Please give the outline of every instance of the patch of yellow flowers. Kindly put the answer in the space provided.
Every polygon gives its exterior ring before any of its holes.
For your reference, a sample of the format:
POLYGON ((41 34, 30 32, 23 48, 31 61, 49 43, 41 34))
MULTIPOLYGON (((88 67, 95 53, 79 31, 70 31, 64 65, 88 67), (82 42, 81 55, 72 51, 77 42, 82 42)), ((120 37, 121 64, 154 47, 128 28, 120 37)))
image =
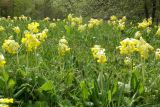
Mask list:
POLYGON ((17 34, 21 33, 20 32, 20 28, 17 26, 13 28, 13 31, 17 34))
POLYGON ((2 46, 3 49, 7 52, 11 54, 16 54, 17 53, 20 46, 19 45, 16 41, 15 43, 15 40, 5 40, 2 46))
POLYGON ((96 19, 92 18, 89 20, 88 27, 89 29, 94 28, 96 26, 98 26, 102 24, 103 22, 103 20, 101 19, 96 19))
POLYGON ((66 37, 62 37, 59 41, 58 47, 58 51, 59 55, 64 56, 68 51, 69 53, 70 49, 68 46, 68 41, 64 38, 66 37))
POLYGON ((154 48, 149 44, 141 37, 140 37, 139 41, 138 39, 128 38, 127 38, 120 42, 121 45, 118 47, 120 50, 120 54, 127 55, 129 55, 129 57, 132 53, 137 52, 139 53, 142 58, 147 59, 149 55, 149 52, 154 50, 154 48))
POLYGON ((37 49, 40 45, 43 41, 44 42, 47 37, 47 35, 48 29, 44 29, 41 33, 38 33, 39 29, 38 30, 39 23, 35 22, 31 22, 33 23, 28 24, 28 29, 31 31, 26 31, 24 36, 21 41, 25 46, 27 49, 27 51, 31 51, 30 52, 37 49))
POLYGON ((123 31, 125 28, 125 23, 127 19, 126 16, 124 16, 120 19, 119 19, 114 15, 112 16, 111 16, 109 21, 107 22, 110 24, 116 27, 120 30, 123 31))
POLYGON ((92 47, 91 49, 94 59, 96 59, 98 63, 102 63, 100 64, 107 62, 107 59, 105 54, 105 50, 103 47, 102 49, 100 45, 94 45, 93 49, 92 47))
POLYGON ((145 19, 140 23, 138 23, 138 28, 144 29, 150 26, 151 24, 152 26, 152 18, 148 18, 150 19, 145 19))
POLYGON ((0 53, 0 68, 3 68, 6 63, 5 59, 3 55, 3 54, 0 53))
POLYGON ((0 104, 1 102, 0 107, 10 107, 6 104, 13 103, 14 102, 13 98, 0 98, 0 104))

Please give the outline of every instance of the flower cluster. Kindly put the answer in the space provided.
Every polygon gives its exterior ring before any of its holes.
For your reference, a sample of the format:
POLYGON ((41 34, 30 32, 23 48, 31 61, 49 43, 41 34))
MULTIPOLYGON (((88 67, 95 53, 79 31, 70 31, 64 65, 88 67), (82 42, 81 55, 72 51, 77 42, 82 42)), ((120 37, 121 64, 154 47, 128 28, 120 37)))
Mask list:
POLYGON ((126 16, 124 16, 120 19, 119 20, 116 16, 112 15, 114 16, 111 16, 109 21, 107 22, 110 24, 116 27, 120 30, 123 31, 125 28, 125 23, 127 19, 126 20, 126 16))
POLYGON ((89 21, 88 26, 88 28, 93 28, 93 27, 101 25, 103 22, 103 20, 101 19, 95 19, 91 18, 89 21))
POLYGON ((78 25, 82 24, 83 20, 81 16, 79 17, 74 17, 73 14, 69 14, 68 16, 68 20, 73 28, 74 27, 77 25, 78 25))
POLYGON ((145 19, 140 23, 138 23, 138 28, 144 29, 150 26, 151 24, 152 26, 152 18, 148 18, 150 19, 145 19))
POLYGON ((154 49, 150 44, 148 44, 141 36, 139 40, 131 38, 127 38, 120 42, 121 46, 117 47, 120 49, 120 54, 126 55, 130 55, 135 52, 139 52, 139 54, 140 54, 142 58, 147 59, 149 54, 149 51, 155 50, 154 49))
POLYGON ((68 51, 69 53, 70 49, 68 46, 68 41, 64 38, 66 37, 62 37, 59 41, 58 48, 59 55, 64 56, 68 51))
POLYGON ((91 49, 94 59, 96 59, 98 63, 103 63, 107 62, 107 59, 105 54, 105 50, 103 47, 102 49, 100 45, 94 45, 93 49, 92 47, 91 49))
POLYGON ((27 49, 27 51, 32 51, 36 49, 38 49, 36 48, 40 45, 40 41, 37 39, 36 35, 32 34, 28 32, 24 34, 26 35, 24 36, 26 37, 22 38, 22 42, 25 46, 27 49))
POLYGON ((159 26, 157 31, 156 34, 158 36, 160 36, 160 26, 159 26))
POLYGON ((6 62, 4 57, 1 53, 0 55, 0 68, 3 68, 6 62))
POLYGON ((17 53, 20 46, 19 45, 16 41, 15 43, 15 40, 5 40, 2 46, 3 49, 7 52, 11 54, 16 54, 17 53))
POLYGON ((28 24, 28 29, 31 31, 26 31, 24 36, 26 37, 22 38, 22 40, 21 40, 23 44, 24 44, 27 49, 27 51, 31 51, 36 50, 39 45, 40 47, 41 42, 44 42, 47 37, 47 35, 48 29, 44 29, 42 32, 38 33, 39 29, 38 30, 39 23, 35 22, 30 23, 32 24, 28 24))
POLYGON ((156 49, 155 56, 156 60, 160 60, 160 49, 158 49, 160 48, 156 49))
POLYGON ((0 32, 4 31, 6 29, 2 26, 0 26, 0 32))
POLYGON ((35 22, 31 22, 33 23, 28 24, 28 30, 32 31, 31 32, 35 33, 39 32, 38 26, 39 28, 39 23, 35 22))
POLYGON ((130 55, 136 51, 138 51, 137 43, 138 45, 139 41, 136 39, 131 38, 128 38, 124 39, 124 40, 120 42, 121 46, 119 46, 120 52, 120 54, 126 55, 130 55))
POLYGON ((13 103, 14 102, 13 98, 0 98, 0 104, 1 102, 0 107, 10 107, 6 104, 13 103))
POLYGON ((13 30, 16 34, 19 34, 20 33, 20 29, 17 25, 17 27, 14 27, 13 30))

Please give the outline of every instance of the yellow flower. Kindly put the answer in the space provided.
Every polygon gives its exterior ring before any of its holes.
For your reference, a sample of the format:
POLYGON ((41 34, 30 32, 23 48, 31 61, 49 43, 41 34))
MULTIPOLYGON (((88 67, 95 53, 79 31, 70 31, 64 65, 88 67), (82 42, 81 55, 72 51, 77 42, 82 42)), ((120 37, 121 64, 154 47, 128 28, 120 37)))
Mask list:
POLYGON ((152 26, 152 19, 150 17, 149 19, 145 19, 140 23, 138 23, 138 28, 140 28, 144 29, 150 26, 151 24, 152 26))
POLYGON ((39 28, 39 23, 35 22, 31 22, 33 23, 28 24, 28 30, 29 30, 34 33, 37 33, 39 31, 38 26, 39 28))
POLYGON ((9 53, 14 54, 16 54, 17 53, 20 46, 19 45, 16 41, 15 43, 15 40, 5 40, 2 46, 3 49, 9 53))
POLYGON ((103 22, 103 20, 101 19, 97 20, 99 19, 95 19, 91 18, 89 21, 88 26, 88 28, 93 28, 93 27, 101 25, 103 22))
POLYGON ((63 38, 59 40, 58 49, 59 55, 64 56, 68 51, 69 53, 70 49, 68 46, 68 41, 64 38, 66 37, 61 37, 63 38))
POLYGON ((0 68, 3 68, 6 63, 4 56, 1 54, 0 55, 0 68))
POLYGON ((0 32, 4 31, 6 29, 2 26, 0 26, 0 32))
POLYGON ((0 103, 13 103, 14 99, 13 101, 13 98, 1 98, 0 101, 0 103))
POLYGON ((124 39, 124 40, 120 42, 121 46, 119 46, 120 52, 120 54, 126 55, 130 55, 135 52, 138 51, 138 47, 137 46, 139 42, 138 40, 131 38, 128 38, 124 39))
POLYGON ((112 21, 116 21, 117 19, 117 17, 113 15, 113 16, 110 17, 111 22, 112 21))
POLYGON ((17 27, 14 27, 13 29, 15 33, 19 34, 20 33, 20 29, 17 25, 17 27))
POLYGON ((0 104, 0 107, 10 107, 6 104, 0 104))
POLYGON ((83 32, 85 30, 86 30, 87 25, 85 24, 83 25, 79 25, 78 27, 78 31, 83 32))
POLYGON ((32 34, 28 32, 24 34, 26 35, 24 36, 26 37, 22 38, 22 42, 25 46, 27 49, 27 51, 32 51, 36 49, 38 49, 36 48, 40 45, 40 41, 37 39, 36 35, 32 34))
POLYGON ((149 52, 154 50, 154 48, 149 44, 141 37, 140 38, 138 46, 138 51, 142 58, 147 59, 149 55, 149 52))
POLYGON ((44 42, 47 37, 47 35, 48 29, 44 29, 42 32, 42 33, 35 34, 37 35, 36 36, 40 41, 44 42))
POLYGON ((94 59, 96 59, 98 63, 103 63, 107 62, 107 59, 105 54, 105 50, 103 47, 102 49, 100 45, 94 45, 93 49, 92 47, 91 49, 94 59))
POLYGON ((156 49, 155 56, 156 60, 160 60, 160 49, 158 49, 160 48, 156 49))
POLYGON ((160 36, 160 27, 159 27, 156 33, 157 36, 160 36))

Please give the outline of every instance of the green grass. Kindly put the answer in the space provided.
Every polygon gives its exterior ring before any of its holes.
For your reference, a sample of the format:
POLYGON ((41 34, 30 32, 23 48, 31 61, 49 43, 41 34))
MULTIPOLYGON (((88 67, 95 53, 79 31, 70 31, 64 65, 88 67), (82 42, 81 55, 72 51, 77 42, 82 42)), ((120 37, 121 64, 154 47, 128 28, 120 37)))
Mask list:
MULTIPOLYGON (((124 60, 125 56, 121 55, 116 47, 120 45, 120 41, 128 37, 133 37, 138 28, 132 28, 136 25, 126 25, 126 29, 122 32, 106 22, 103 22, 103 24, 92 29, 87 29, 83 32, 78 32, 77 27, 73 28, 69 26, 67 31, 65 28, 66 23, 62 21, 56 21, 56 28, 49 28, 49 22, 41 20, 37 20, 40 24, 40 32, 45 28, 49 29, 48 36, 45 42, 41 44, 36 51, 30 52, 27 54, 25 46, 21 43, 21 39, 24 35, 23 31, 27 30, 27 25, 33 21, 31 20, 26 21, 22 20, 12 21, 5 19, 0 21, 0 25, 5 27, 6 31, 0 32, 0 46, 2 46, 4 40, 11 36, 19 43, 21 47, 19 50, 19 65, 17 64, 16 55, 12 55, 6 52, 0 47, 0 52, 2 52, 7 62, 3 70, 1 68, 0 77, 0 95, 3 98, 14 98, 14 103, 10 106, 17 107, 108 107, 126 107, 131 106, 144 107, 154 105, 159 105, 160 94, 160 81, 159 77, 160 71, 159 69, 160 65, 159 61, 155 61, 154 52, 151 52, 148 59, 143 62, 138 54, 134 54, 132 57, 134 64, 134 68, 129 67, 124 64, 124 60), (105 51, 108 61, 104 64, 98 64, 92 55, 91 48, 95 45, 100 45, 107 50, 105 51), (60 56, 58 53, 58 43, 62 36, 65 36, 71 49, 69 53, 64 56, 60 56), (21 30, 21 34, 17 36, 12 30, 13 26, 19 26, 21 30), (142 77, 142 68, 144 72, 144 83, 142 77), (29 65, 27 67, 27 57, 29 61, 29 65)), ((143 32, 142 37, 155 48, 159 48, 160 44, 159 38, 155 36, 156 28, 151 27, 151 33, 148 35, 144 29, 143 32)))

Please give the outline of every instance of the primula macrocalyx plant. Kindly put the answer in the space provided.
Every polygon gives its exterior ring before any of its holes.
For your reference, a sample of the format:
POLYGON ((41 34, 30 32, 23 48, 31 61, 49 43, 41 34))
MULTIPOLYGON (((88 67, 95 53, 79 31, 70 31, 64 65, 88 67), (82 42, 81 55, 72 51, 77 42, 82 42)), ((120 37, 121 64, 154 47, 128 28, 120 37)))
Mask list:
POLYGON ((6 62, 4 57, 3 54, 0 53, 0 68, 3 68, 6 62))
POLYGON ((4 31, 6 29, 2 26, 0 26, 0 32, 4 31))
POLYGON ((105 50, 103 47, 102 49, 100 45, 94 45, 93 49, 92 47, 91 49, 94 59, 96 59, 98 63, 102 63, 100 64, 107 62, 107 59, 105 54, 105 50))
POLYGON ((160 49, 158 49, 160 48, 156 49, 155 55, 155 59, 158 60, 160 60, 160 49))
POLYGON ((30 51, 32 51, 36 49, 37 49, 37 48, 40 44, 40 42, 37 38, 35 34, 32 34, 28 32, 27 33, 26 31, 25 36, 26 37, 22 38, 22 42, 25 46, 27 49, 25 50, 30 51))
POLYGON ((19 45, 16 41, 15 43, 15 40, 5 40, 2 46, 3 49, 7 52, 11 54, 16 54, 17 53, 20 46, 19 45))
POLYGON ((131 38, 127 38, 120 42, 121 45, 119 46, 120 52, 120 54, 125 55, 130 55, 136 51, 138 51, 138 47, 137 46, 139 42, 138 40, 131 38))
POLYGON ((86 30, 87 25, 85 24, 83 25, 79 25, 78 27, 78 31, 82 32, 86 30))
POLYGON ((6 104, 10 103, 13 103, 14 99, 13 101, 13 98, 0 98, 0 103, 8 103, 6 104))
POLYGON ((39 31, 38 26, 39 28, 39 23, 37 22, 33 22, 29 24, 28 25, 28 30, 29 30, 34 33, 40 32, 39 31))
POLYGON ((66 37, 61 37, 63 38, 59 40, 58 49, 58 51, 59 55, 64 56, 68 51, 69 53, 70 49, 68 46, 68 41, 64 38, 66 37))
POLYGON ((141 56, 142 58, 147 59, 149 55, 149 52, 154 50, 154 48, 149 44, 148 44, 141 36, 139 40, 131 38, 127 38, 120 42, 121 45, 118 47, 120 50, 120 54, 125 55, 129 55, 129 56, 135 52, 138 52, 141 56))
POLYGON ((20 33, 20 29, 17 25, 17 27, 14 27, 13 30, 16 34, 19 34, 20 33))
POLYGON ((157 36, 160 36, 160 27, 158 27, 158 29, 156 33, 157 36))
POLYGON ((41 33, 36 34, 36 36, 40 41, 44 42, 46 40, 47 36, 48 29, 44 29, 41 33))
POLYGON ((88 25, 88 29, 89 27, 90 29, 96 26, 98 26, 102 24, 103 22, 103 20, 101 19, 97 20, 99 19, 95 19, 91 18, 89 21, 88 25))
POLYGON ((151 24, 152 26, 152 18, 148 18, 150 19, 144 19, 143 22, 139 23, 138 24, 138 28, 144 29, 150 26, 151 24))
POLYGON ((68 16, 68 20, 73 28, 74 26, 82 24, 83 20, 84 19, 80 16, 81 17, 73 17, 73 14, 69 14, 68 16))

